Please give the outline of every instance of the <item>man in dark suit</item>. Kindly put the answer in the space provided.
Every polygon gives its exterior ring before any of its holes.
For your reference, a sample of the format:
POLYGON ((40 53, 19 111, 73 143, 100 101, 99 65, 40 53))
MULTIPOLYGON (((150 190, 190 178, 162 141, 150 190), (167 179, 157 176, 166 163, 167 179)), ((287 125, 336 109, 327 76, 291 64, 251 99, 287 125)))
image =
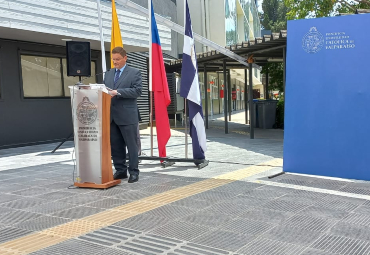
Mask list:
POLYGON ((112 50, 112 60, 115 67, 106 72, 104 82, 107 87, 111 88, 110 94, 112 95, 111 108, 111 148, 113 161, 116 171, 114 175, 114 179, 123 179, 127 178, 127 169, 130 175, 128 182, 131 183, 139 181, 138 157, 137 132, 139 119, 138 118, 138 113, 137 98, 142 94, 142 78, 139 70, 131 67, 126 64, 127 58, 126 51, 121 47, 117 47, 112 50), (126 163, 126 145, 128 150, 130 160, 128 169, 126 163))

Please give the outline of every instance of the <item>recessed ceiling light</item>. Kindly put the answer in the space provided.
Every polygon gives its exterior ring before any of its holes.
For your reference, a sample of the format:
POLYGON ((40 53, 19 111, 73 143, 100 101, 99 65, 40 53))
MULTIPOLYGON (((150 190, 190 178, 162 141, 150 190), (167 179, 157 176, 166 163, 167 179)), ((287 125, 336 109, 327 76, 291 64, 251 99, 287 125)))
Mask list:
POLYGON ((64 41, 72 41, 72 39, 64 38, 60 40, 64 41))

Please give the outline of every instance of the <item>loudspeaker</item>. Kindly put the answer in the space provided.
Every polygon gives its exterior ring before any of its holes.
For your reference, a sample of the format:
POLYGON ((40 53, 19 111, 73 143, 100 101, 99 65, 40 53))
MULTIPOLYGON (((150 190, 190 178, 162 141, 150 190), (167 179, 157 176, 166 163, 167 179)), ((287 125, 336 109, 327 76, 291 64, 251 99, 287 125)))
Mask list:
POLYGON ((67 57, 67 76, 91 76, 91 59, 90 42, 71 41, 67 41, 66 43, 67 57))

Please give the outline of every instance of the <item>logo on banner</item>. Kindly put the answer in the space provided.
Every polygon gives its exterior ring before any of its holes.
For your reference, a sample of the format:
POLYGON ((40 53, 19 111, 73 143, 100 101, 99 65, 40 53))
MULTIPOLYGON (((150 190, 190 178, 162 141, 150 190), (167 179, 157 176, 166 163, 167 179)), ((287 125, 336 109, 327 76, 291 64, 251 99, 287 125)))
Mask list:
POLYGON ((303 49, 308 53, 316 53, 321 50, 324 44, 324 39, 323 35, 319 32, 318 32, 316 27, 312 27, 308 33, 303 37, 302 44, 303 49))
POLYGON ((90 101, 88 97, 84 97, 82 101, 78 106, 76 111, 78 120, 83 124, 86 125, 90 125, 96 121, 98 113, 97 107, 92 103, 90 101))

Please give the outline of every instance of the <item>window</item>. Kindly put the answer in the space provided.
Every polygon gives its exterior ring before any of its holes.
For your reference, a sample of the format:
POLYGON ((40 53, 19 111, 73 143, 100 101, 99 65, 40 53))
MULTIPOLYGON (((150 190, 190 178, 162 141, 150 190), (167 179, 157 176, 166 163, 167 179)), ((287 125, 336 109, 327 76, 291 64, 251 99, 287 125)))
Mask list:
POLYGON ((201 98, 204 99, 205 99, 205 89, 204 82, 199 82, 201 91, 200 90, 201 94, 201 98))
MULTIPOLYGON (((55 57, 49 57, 26 55, 21 55, 22 78, 23 82, 23 94, 25 98, 44 97, 65 97, 70 96, 70 94, 68 86, 72 85, 78 82, 78 77, 68 77, 66 73, 66 59, 55 57)), ((95 68, 95 62, 91 62, 91 76, 83 82, 86 84, 91 83, 96 83, 95 68)))

